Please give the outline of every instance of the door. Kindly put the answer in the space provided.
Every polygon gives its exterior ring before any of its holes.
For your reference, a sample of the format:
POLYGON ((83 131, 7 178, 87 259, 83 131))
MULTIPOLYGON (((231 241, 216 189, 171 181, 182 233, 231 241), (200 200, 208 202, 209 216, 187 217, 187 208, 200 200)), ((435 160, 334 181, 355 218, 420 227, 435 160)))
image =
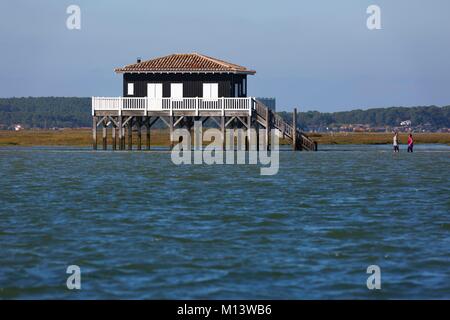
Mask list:
POLYGON ((217 101, 218 97, 218 83, 203 83, 203 99, 206 101, 217 101))
POLYGON ((171 98, 174 100, 182 100, 183 98, 183 83, 171 83, 171 98))
POLYGON ((162 104, 163 90, 162 83, 148 83, 147 88, 147 94, 149 105, 149 109, 152 110, 161 110, 162 108, 162 104))

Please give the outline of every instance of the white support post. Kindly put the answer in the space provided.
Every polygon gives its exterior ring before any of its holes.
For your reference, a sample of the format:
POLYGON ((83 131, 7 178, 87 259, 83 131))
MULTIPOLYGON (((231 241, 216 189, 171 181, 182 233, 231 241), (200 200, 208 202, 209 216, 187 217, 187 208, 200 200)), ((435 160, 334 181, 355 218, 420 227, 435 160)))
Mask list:
POLYGON ((195 100, 196 108, 196 116, 199 116, 199 99, 197 96, 195 100))
POLYGON ((224 103, 225 101, 223 96, 221 99, 221 106, 222 116, 226 115, 225 114, 225 103, 224 103))
POLYGON ((170 115, 172 118, 173 114, 173 102, 171 97, 169 101, 170 105, 170 115))

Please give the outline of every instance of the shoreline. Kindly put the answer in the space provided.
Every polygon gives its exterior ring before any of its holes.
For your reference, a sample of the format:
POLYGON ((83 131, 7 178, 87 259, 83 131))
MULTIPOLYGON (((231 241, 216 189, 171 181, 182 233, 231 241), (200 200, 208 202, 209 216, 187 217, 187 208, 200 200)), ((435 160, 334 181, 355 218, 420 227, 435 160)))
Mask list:
MULTIPOLYGON (((40 130, 26 130, 16 131, 0 130, 0 147, 9 146, 90 146, 92 142, 92 129, 81 129, 40 130)), ((358 133, 350 132, 348 133, 309 133, 308 135, 320 145, 381 145, 392 144, 392 133, 358 133)), ((450 145, 450 133, 413 133, 415 140, 415 144, 443 144, 450 145)), ((167 129, 154 129, 151 134, 151 140, 152 146, 164 147, 169 146, 169 134, 167 129)), ((407 133, 399 133, 399 139, 400 145, 406 145, 407 137, 407 133)), ((280 140, 280 145, 291 144, 288 140, 280 140)), ((112 143, 109 138, 108 144, 112 143)))

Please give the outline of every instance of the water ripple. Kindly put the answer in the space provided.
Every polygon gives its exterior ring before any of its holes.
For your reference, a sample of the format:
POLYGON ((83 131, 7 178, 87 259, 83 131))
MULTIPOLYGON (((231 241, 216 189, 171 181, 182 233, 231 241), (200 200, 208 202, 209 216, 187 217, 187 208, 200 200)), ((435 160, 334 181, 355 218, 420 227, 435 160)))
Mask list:
POLYGON ((173 166, 168 152, 94 152, 84 149, 50 148, 0 148, 0 189, 0 298, 88 298, 263 298, 288 299, 311 298, 450 298, 449 270, 450 218, 449 146, 417 145, 417 153, 392 155, 388 146, 348 146, 344 147, 326 146, 327 152, 305 153, 281 152, 279 173, 274 176, 259 176, 259 168, 247 165, 223 166, 173 166), (76 292, 65 289, 67 265, 78 264, 82 270, 82 290, 76 292), (382 290, 378 292, 366 290, 366 268, 373 263, 382 268, 382 290))

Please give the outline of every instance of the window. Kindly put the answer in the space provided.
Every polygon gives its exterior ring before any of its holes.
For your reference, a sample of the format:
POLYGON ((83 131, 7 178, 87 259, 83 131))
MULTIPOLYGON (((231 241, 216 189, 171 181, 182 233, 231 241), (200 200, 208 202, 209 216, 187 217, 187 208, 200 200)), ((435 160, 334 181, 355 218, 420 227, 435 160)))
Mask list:
POLYGON ((208 100, 217 100, 218 98, 218 83, 204 83, 203 86, 203 99, 208 100))
POLYGON ((235 83, 235 90, 234 94, 235 92, 235 97, 239 97, 240 95, 239 90, 240 86, 239 83, 235 83))
POLYGON ((130 95, 134 95, 134 83, 128 83, 127 86, 127 94, 130 95))
POLYGON ((247 94, 247 80, 248 79, 244 78, 242 84, 242 93, 245 97, 247 94))
POLYGON ((171 83, 171 98, 179 100, 183 99, 183 84, 181 83, 171 83))

